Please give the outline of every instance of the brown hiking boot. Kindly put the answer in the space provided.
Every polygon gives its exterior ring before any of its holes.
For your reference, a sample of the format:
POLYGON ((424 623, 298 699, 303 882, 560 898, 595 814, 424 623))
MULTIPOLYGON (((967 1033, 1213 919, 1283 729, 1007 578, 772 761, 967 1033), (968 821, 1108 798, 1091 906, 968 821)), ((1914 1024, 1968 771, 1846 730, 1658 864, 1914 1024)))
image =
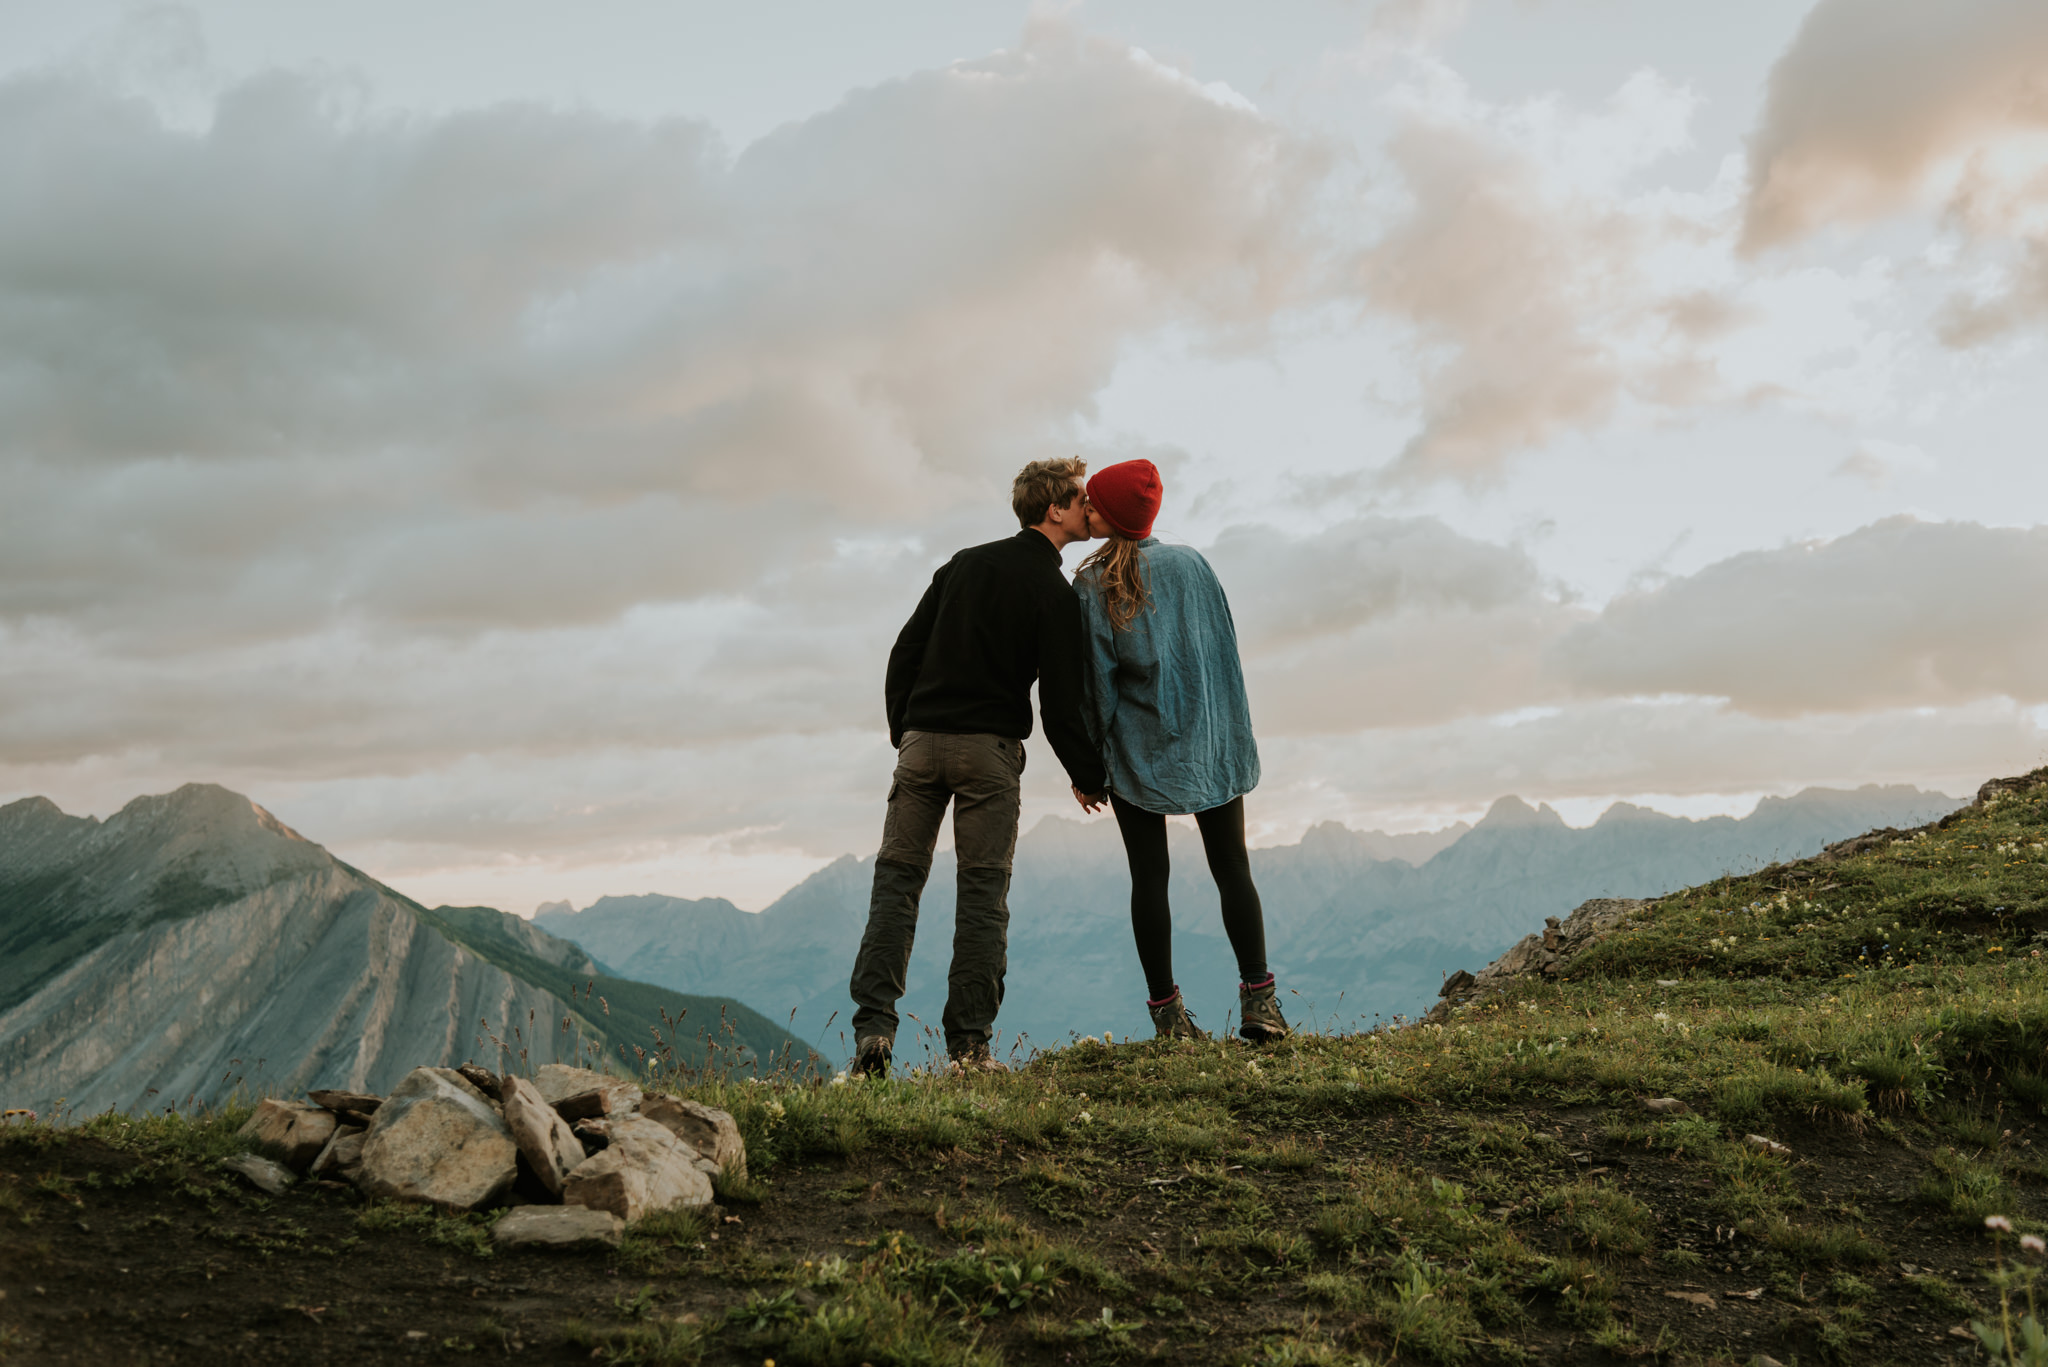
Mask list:
POLYGON ((1286 1037, 1291 1031, 1278 1006, 1276 980, 1270 974, 1263 984, 1256 987, 1240 984, 1240 1036, 1253 1043, 1266 1043, 1286 1037))
POLYGON ((1171 996, 1165 1002, 1155 1005, 1148 1001, 1148 1010, 1155 1026, 1156 1038, 1168 1038, 1206 1040, 1209 1036, 1195 1022, 1186 1008, 1180 989, 1176 986, 1171 996))
POLYGON ((988 1074, 1006 1074, 1011 1071, 1008 1066, 993 1056, 986 1043, 976 1043, 949 1048, 949 1061, 947 1072, 948 1077, 965 1078, 988 1074))
POLYGON ((855 1060, 849 1067, 849 1075, 854 1078, 887 1078, 890 1072, 893 1052, 892 1041, 886 1037, 872 1036, 860 1041, 855 1060))

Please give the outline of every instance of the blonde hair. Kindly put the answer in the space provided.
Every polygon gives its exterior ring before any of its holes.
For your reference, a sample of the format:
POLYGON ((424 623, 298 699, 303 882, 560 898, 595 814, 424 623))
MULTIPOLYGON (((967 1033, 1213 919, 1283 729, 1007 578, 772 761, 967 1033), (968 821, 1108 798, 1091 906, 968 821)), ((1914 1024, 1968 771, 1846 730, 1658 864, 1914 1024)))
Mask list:
POLYGON ((1150 606, 1149 591, 1145 581, 1142 552, 1136 542, 1112 530, 1104 545, 1085 557, 1078 570, 1083 574, 1093 573, 1093 580, 1114 630, 1125 632, 1138 614, 1150 606))
POLYGON ((1021 527, 1030 528, 1043 523, 1053 507, 1068 507, 1079 493, 1075 482, 1086 477, 1087 467, 1085 460, 1075 457, 1030 462, 1020 471, 1013 482, 1012 505, 1021 527))

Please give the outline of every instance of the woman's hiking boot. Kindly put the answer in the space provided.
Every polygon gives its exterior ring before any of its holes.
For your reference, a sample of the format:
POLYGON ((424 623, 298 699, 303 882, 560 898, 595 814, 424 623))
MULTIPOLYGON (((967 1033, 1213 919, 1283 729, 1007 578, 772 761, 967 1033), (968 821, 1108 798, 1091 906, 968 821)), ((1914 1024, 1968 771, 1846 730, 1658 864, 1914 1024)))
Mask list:
POLYGON ((1292 1033, 1277 1004, 1277 988, 1274 976, 1269 974, 1261 984, 1240 984, 1240 1036, 1253 1043, 1263 1043, 1283 1038, 1292 1033))
POLYGON ((1203 1040, 1209 1037, 1195 1022, 1185 1006, 1181 991, 1176 984, 1169 997, 1157 1002, 1148 1000, 1147 1006, 1156 1031, 1156 1038, 1169 1038, 1203 1040))

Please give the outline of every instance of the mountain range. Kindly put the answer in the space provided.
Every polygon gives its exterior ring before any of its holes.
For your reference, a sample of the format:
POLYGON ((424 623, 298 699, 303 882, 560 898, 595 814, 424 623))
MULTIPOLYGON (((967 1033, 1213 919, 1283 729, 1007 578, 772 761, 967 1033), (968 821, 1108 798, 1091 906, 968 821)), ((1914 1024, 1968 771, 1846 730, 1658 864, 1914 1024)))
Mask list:
POLYGON ((69 816, 41 797, 0 806, 0 1105, 46 1111, 61 1101, 71 1113, 215 1103, 237 1092, 294 1093, 321 1086, 384 1093, 416 1066, 474 1060, 499 1068, 604 1059, 629 1070, 620 1050, 651 1046, 650 1029, 682 1019, 678 1052, 693 1067, 704 1058, 701 1030, 739 1058, 804 1052, 782 1028, 729 998, 690 995, 609 974, 583 950, 514 915, 481 907, 428 909, 337 859, 246 798, 216 786, 194 783, 167 795, 137 798, 107 820, 69 816))
MULTIPOLYGON (((1433 1001, 1445 974, 1487 963, 1551 915, 1562 916, 1591 896, 1643 897, 1816 852, 1825 844, 1878 827, 1920 825, 1962 805, 1960 800, 1912 787, 1870 785, 1852 791, 1819 789, 1763 800, 1749 816, 1691 820, 1618 802, 1590 827, 1572 828, 1551 808, 1502 797, 1478 824, 1417 837, 1393 837, 1326 822, 1294 844, 1251 851, 1266 916, 1269 957, 1293 1016, 1329 1028, 1418 1013, 1433 1001)), ((606 897, 579 911, 562 902, 541 907, 534 924, 578 945, 613 970, 686 991, 713 985, 781 1021, 826 1057, 846 1057, 847 980, 864 921, 873 861, 846 856, 823 868, 758 914, 724 901, 655 895, 606 897)), ((1008 993, 998 1024, 1009 1041, 1049 1044, 1079 1033, 1150 1034, 1128 923, 1129 880, 1114 823, 1046 818, 1019 840, 1012 888, 1008 993)), ((1177 976, 1197 1017, 1214 1029, 1234 1010, 1236 973, 1196 834, 1170 825, 1177 976)), ((928 885, 910 975, 897 1056, 919 1058, 918 1031, 939 1026, 952 932, 954 873, 950 855, 941 852, 928 885)))

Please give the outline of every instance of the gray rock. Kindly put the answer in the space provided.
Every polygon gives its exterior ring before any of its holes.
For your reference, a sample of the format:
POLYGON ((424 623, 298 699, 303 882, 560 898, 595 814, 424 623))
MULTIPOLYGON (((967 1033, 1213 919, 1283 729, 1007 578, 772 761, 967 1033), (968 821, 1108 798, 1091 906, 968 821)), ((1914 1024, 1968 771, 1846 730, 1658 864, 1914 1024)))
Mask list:
POLYGON ((334 1135, 338 1122, 333 1113, 319 1106, 267 1098, 259 1104, 255 1113, 238 1132, 238 1136, 272 1147, 279 1151, 285 1165, 299 1173, 304 1173, 334 1135))
POLYGON ((532 1081, 549 1105, 558 1106, 567 1099, 595 1091, 604 1093, 604 1110, 584 1113, 585 1115, 617 1115, 634 1112, 641 1100, 641 1090, 632 1083, 587 1069, 558 1064, 541 1066, 532 1081))
POLYGON ((367 1196, 425 1202, 451 1209, 472 1210, 489 1204, 509 1189, 516 1177, 517 1146, 504 1120, 473 1086, 449 1068, 415 1068, 382 1103, 364 1137, 358 1185, 367 1196))
POLYGON ((224 1169, 240 1174, 258 1188, 273 1196, 282 1195, 295 1179, 292 1172, 277 1162, 251 1153, 244 1153, 222 1160, 221 1165, 224 1169))
POLYGON ((530 1248, 566 1250, 589 1248, 615 1247, 620 1243, 624 1222, 608 1211, 582 1206, 544 1206, 530 1205, 513 1209, 500 1218, 492 1228, 495 1247, 507 1251, 530 1248))
POLYGON ((1442 999, 1421 1018, 1428 1023, 1442 1023, 1460 1008, 1495 996, 1520 978, 1554 978, 1582 953, 1619 930, 1630 914, 1650 904, 1642 899, 1602 898, 1585 902, 1561 922, 1550 916, 1542 933, 1528 935, 1474 976, 1461 971, 1453 977, 1464 980, 1454 988, 1447 979, 1442 999))
POLYGON ((340 1089, 320 1089, 308 1093, 308 1100, 313 1104, 337 1113, 354 1112, 367 1116, 375 1112, 383 1099, 377 1095, 340 1089))
POLYGON ((660 1123, 640 1117, 623 1117, 609 1122, 609 1147, 586 1160, 567 1176, 563 1192, 564 1203, 609 1211, 629 1223, 649 1213, 681 1205, 710 1205, 713 1195, 710 1177, 697 1166, 704 1157, 660 1123))
POLYGON ((519 1149, 529 1165, 549 1191, 559 1198, 565 1177, 588 1157, 567 1121, 548 1104, 531 1081, 508 1074, 499 1083, 504 1118, 519 1149))
POLYGON ((732 1116, 727 1112, 691 1100, 657 1094, 642 1098, 640 1115, 662 1125, 715 1164, 722 1173, 741 1179, 746 1177, 747 1167, 744 1141, 732 1116))
POLYGON ((310 1174, 317 1177, 335 1177, 352 1181, 359 1169, 366 1127, 345 1125, 340 1127, 311 1165, 310 1174))
POLYGON ((1690 1113, 1690 1107, 1681 1100, 1671 1097, 1645 1099, 1644 1104, 1646 1109, 1653 1113, 1667 1115, 1685 1115, 1690 1113))
POLYGON ((498 1075, 474 1063, 465 1063, 458 1066, 457 1071, 491 1101, 500 1102, 504 1099, 498 1075))

